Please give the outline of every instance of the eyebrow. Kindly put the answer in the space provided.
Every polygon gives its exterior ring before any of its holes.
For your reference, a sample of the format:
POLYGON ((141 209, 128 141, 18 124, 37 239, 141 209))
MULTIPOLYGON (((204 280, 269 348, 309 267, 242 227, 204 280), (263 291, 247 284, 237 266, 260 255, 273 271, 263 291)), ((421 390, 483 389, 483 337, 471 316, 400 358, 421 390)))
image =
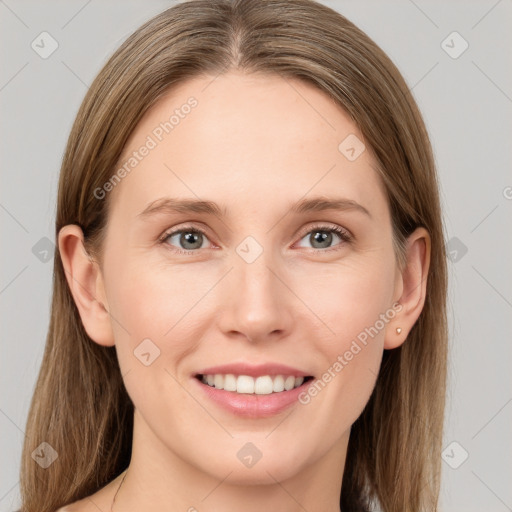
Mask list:
MULTIPOLYGON (((150 203, 137 217, 145 218, 157 214, 188 213, 198 213, 207 214, 220 217, 226 216, 228 212, 226 207, 222 208, 214 202, 206 200, 192 199, 181 199, 166 197, 155 200, 150 203)), ((354 211, 362 213, 371 218, 372 217, 367 208, 353 200, 344 198, 329 198, 322 196, 303 199, 291 206, 289 212, 294 213, 302 213, 317 212, 329 210, 344 211, 354 211)))

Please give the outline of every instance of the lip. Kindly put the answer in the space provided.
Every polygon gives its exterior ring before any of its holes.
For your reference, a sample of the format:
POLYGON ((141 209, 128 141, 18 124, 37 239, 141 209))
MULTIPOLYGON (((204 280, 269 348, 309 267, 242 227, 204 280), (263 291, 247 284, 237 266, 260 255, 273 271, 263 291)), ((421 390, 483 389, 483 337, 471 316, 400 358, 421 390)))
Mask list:
POLYGON ((198 371, 194 375, 203 375, 224 374, 245 375, 255 377, 268 375, 273 376, 281 375, 288 376, 292 375, 296 377, 304 377, 311 376, 311 374, 286 365, 274 363, 267 363, 256 365, 252 365, 241 362, 206 368, 198 371))
MULTIPOLYGON (((265 395, 247 394, 239 394, 235 392, 217 389, 201 382, 198 378, 193 377, 192 380, 204 393, 206 397, 218 406, 227 411, 238 416, 246 418, 261 418, 270 417, 277 414, 298 403, 298 398, 301 393, 306 391, 310 384, 314 382, 314 378, 304 382, 301 386, 288 391, 284 391, 265 395)), ((304 376, 308 376, 302 373, 298 375, 293 372, 289 375, 304 376)), ((215 373, 224 373, 217 370, 215 373)), ((225 373, 234 373, 231 370, 225 373)))
POLYGON ((256 365, 240 362, 215 366, 201 369, 192 375, 194 382, 214 404, 235 415, 247 418, 261 418, 268 417, 278 414, 299 401, 297 397, 315 380, 312 374, 287 365, 269 362, 256 365), (287 376, 304 377, 313 377, 313 378, 305 382, 300 386, 291 390, 263 395, 249 394, 240 394, 235 392, 217 389, 204 383, 196 377, 200 375, 213 375, 222 374, 245 375, 255 377, 267 375, 273 377, 280 375, 287 376))

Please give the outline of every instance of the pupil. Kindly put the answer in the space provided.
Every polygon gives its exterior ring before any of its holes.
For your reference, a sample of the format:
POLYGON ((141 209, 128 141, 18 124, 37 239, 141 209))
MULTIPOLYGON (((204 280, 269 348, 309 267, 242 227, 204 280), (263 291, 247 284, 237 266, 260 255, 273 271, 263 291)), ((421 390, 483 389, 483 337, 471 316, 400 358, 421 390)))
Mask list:
POLYGON ((325 244, 321 246, 323 247, 328 247, 330 244, 332 237, 332 233, 330 233, 322 231, 319 231, 314 233, 314 238, 315 242, 319 242, 321 244, 325 244))
MULTIPOLYGON (((185 246, 187 245, 185 244, 197 244, 197 242, 200 236, 200 233, 187 232, 182 234, 182 240, 185 246)), ((200 242, 198 247, 191 247, 194 248, 198 248, 202 245, 201 244, 200 242)), ((187 248, 191 248, 189 247, 184 247, 187 248)))

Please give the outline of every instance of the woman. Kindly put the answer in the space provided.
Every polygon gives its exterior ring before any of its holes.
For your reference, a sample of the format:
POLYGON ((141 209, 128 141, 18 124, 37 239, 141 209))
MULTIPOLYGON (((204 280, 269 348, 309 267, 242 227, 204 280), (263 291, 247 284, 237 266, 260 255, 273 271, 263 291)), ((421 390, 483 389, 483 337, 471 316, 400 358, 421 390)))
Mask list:
POLYGON ((326 511, 413 511, 437 509, 446 371, 446 266, 436 172, 428 136, 416 104, 397 69, 377 45, 338 12, 309 0, 194 0, 171 7, 142 26, 111 57, 90 88, 74 123, 62 165, 57 208, 53 303, 47 345, 28 420, 21 481, 23 511, 239 510, 326 511))

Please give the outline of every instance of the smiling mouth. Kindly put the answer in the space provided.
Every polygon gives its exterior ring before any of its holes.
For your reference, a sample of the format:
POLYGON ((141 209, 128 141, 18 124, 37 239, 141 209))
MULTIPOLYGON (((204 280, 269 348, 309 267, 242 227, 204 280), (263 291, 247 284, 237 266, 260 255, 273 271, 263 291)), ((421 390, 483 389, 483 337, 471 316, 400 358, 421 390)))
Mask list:
POLYGON ((228 391, 239 394, 266 395, 280 393, 292 390, 301 386, 312 379, 312 376, 303 377, 301 376, 297 377, 292 375, 274 375, 276 376, 265 375, 254 377, 245 375, 223 374, 199 374, 194 377, 204 384, 217 389, 228 391))

